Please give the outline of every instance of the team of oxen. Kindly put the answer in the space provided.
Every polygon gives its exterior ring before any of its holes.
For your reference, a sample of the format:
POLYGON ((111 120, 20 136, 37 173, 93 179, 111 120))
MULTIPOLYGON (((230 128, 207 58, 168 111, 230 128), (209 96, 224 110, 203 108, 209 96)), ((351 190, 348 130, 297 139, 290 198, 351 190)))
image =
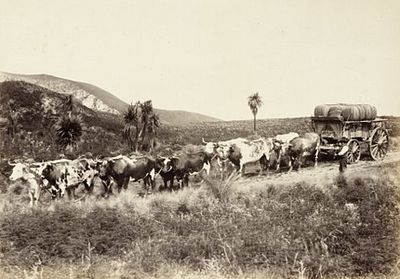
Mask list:
POLYGON ((127 188, 130 181, 143 181, 146 191, 154 189, 156 175, 162 176, 163 184, 160 189, 173 189, 175 179, 180 187, 187 186, 189 182, 189 176, 199 172, 203 178, 210 174, 210 170, 222 177, 230 170, 235 170, 239 173, 245 173, 244 168, 251 163, 258 163, 260 175, 263 171, 273 169, 278 171, 284 161, 290 172, 294 166, 300 168, 306 158, 311 158, 317 164, 320 142, 319 136, 314 133, 307 133, 300 137, 297 133, 289 133, 271 138, 262 138, 251 140, 240 138, 225 141, 213 142, 202 141, 204 145, 191 152, 184 150, 172 156, 126 156, 122 155, 100 159, 82 158, 74 160, 63 159, 52 161, 36 163, 16 163, 9 178, 13 180, 21 179, 29 186, 30 204, 34 205, 38 201, 42 191, 48 191, 54 199, 62 197, 66 194, 69 198, 74 198, 75 189, 82 184, 87 194, 93 193, 95 177, 99 177, 104 188, 103 196, 108 197, 116 187, 118 192, 127 188))

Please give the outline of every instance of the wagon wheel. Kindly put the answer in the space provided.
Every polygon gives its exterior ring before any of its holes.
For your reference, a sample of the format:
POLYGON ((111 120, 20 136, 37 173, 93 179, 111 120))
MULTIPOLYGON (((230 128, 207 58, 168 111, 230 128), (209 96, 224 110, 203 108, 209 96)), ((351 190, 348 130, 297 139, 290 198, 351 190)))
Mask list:
POLYGON ((389 138, 388 134, 386 130, 382 128, 376 128, 372 133, 369 140, 369 153, 373 160, 381 160, 386 156, 388 148, 389 142, 389 138))
POLYGON ((348 164, 355 163, 359 161, 361 155, 361 151, 360 144, 356 139, 352 139, 348 141, 347 145, 349 149, 347 153, 347 157, 346 160, 348 164))

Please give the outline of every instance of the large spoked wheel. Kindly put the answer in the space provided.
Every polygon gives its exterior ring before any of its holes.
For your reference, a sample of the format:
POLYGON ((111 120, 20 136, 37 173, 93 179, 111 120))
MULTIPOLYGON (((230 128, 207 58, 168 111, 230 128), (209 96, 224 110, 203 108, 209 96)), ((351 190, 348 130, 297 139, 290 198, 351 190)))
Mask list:
POLYGON ((389 142, 389 138, 388 134, 386 130, 382 128, 376 128, 372 133, 369 140, 369 151, 370 155, 373 160, 382 160, 386 155, 388 150, 389 142))
POLYGON ((355 163, 359 161, 361 154, 361 149, 360 144, 356 139, 352 139, 348 141, 347 145, 349 149, 348 148, 347 156, 346 160, 348 164, 355 163))

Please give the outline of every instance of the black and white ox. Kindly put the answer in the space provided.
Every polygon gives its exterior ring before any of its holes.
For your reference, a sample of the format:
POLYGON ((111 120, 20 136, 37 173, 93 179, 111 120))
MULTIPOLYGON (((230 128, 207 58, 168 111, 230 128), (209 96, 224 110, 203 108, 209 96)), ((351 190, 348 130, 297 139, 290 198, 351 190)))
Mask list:
POLYGON ((66 192, 69 198, 75 198, 75 189, 81 184, 83 184, 87 192, 91 193, 93 189, 94 178, 97 175, 96 164, 94 160, 82 158, 81 159, 71 160, 63 159, 55 161, 46 162, 41 173, 42 178, 48 182, 52 189, 54 194, 54 198, 57 196, 63 197, 66 192))

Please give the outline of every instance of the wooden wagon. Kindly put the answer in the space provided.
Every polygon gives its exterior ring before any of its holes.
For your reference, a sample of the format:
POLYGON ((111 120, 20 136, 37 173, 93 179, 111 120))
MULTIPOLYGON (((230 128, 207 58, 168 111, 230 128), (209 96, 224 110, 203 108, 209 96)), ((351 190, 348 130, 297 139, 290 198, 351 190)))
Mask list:
POLYGON ((323 153, 336 155, 344 146, 348 146, 347 159, 347 163, 354 163, 359 161, 362 152, 366 149, 370 156, 374 160, 382 160, 387 154, 389 143, 389 136, 386 127, 387 119, 377 118, 370 120, 346 121, 339 117, 312 117, 312 120, 314 131, 320 135, 321 141, 320 152, 323 153))

